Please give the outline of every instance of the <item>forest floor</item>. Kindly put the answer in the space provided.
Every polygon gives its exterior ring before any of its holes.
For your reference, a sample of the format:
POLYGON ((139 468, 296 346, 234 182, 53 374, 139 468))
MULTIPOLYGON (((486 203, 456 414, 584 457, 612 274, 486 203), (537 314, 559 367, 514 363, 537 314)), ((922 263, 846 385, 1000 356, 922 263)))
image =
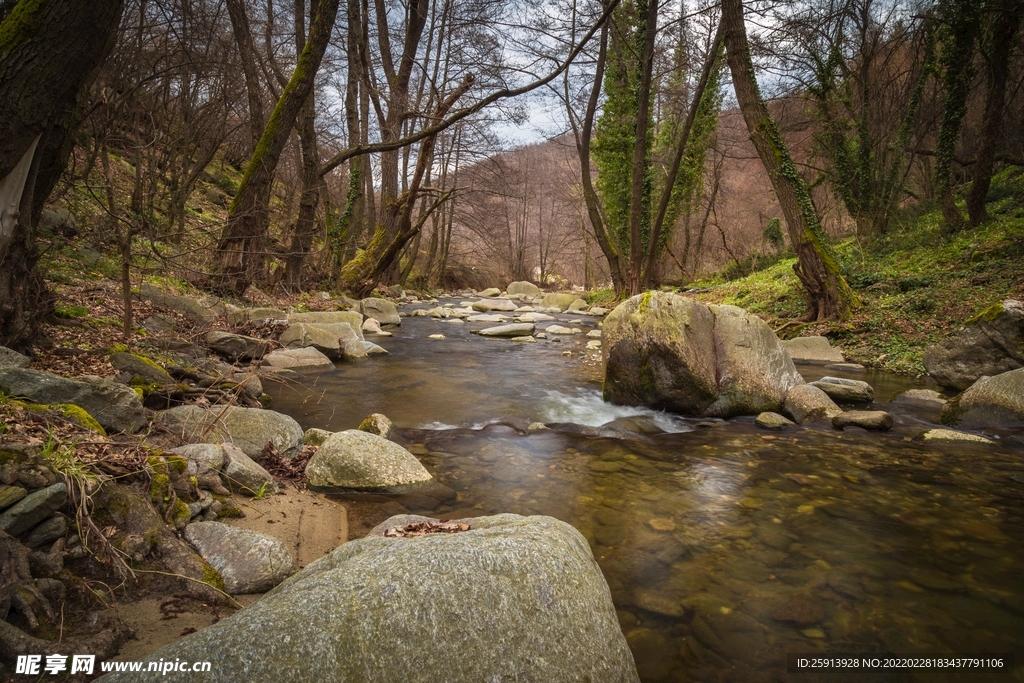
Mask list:
MULTIPOLYGON (((899 216, 886 234, 870 240, 847 238, 834 245, 844 275, 862 301, 848 321, 788 325, 779 335, 786 338, 819 334, 828 337, 834 345, 841 346, 848 360, 894 373, 919 376, 926 372, 922 362, 925 347, 955 333, 961 325, 993 304, 1008 298, 1024 299, 1024 169, 1014 169, 996 176, 987 207, 992 220, 976 228, 948 235, 939 209, 899 216)), ((689 286, 709 291, 691 294, 704 302, 736 305, 756 313, 776 329, 806 313, 801 286, 793 270, 797 259, 791 255, 760 260, 767 264, 744 276, 737 276, 737 263, 689 286)))

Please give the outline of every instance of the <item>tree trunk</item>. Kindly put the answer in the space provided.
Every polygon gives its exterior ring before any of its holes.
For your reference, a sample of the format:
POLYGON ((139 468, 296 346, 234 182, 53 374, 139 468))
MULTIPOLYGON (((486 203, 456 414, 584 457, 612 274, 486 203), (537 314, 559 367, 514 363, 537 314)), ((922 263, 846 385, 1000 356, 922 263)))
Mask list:
POLYGON ((975 162, 973 184, 967 199, 967 208, 971 227, 976 226, 988 219, 985 202, 990 187, 1005 105, 1005 96, 1008 79, 1010 58, 1015 36, 1021 22, 1024 4, 1021 0, 1001 0, 993 11, 991 35, 991 51, 989 60, 988 81, 982 127, 981 140, 975 162))
POLYGON ((246 12, 244 0, 227 0, 227 6, 246 86, 249 112, 249 124, 252 143, 250 154, 255 151, 262 136, 264 127, 263 96, 256 62, 251 29, 246 12))
POLYGON ((28 344, 50 309, 49 296, 36 266, 38 258, 33 228, 66 159, 66 139, 79 120, 74 112, 77 95, 92 81, 96 70, 113 46, 124 0, 97 0, 87 3, 65 0, 42 2, 23 1, 5 4, 7 11, 0 24, 0 344, 21 348, 28 344))
POLYGON ((808 320, 822 320, 847 317, 852 306, 857 304, 857 297, 844 280, 834 256, 826 241, 806 183, 800 175, 760 93, 755 77, 746 35, 741 0, 723 0, 722 18, 725 43, 737 98, 752 141, 763 163, 785 216, 791 241, 798 255, 798 261, 794 269, 804 288, 809 303, 808 320))
POLYGON ((330 38, 340 0, 318 0, 308 38, 292 75, 269 119, 246 170, 237 193, 229 209, 227 223, 218 246, 220 289, 241 294, 253 280, 262 276, 265 262, 265 246, 268 223, 268 210, 274 171, 293 128, 300 110, 305 104, 313 88, 315 77, 330 38))

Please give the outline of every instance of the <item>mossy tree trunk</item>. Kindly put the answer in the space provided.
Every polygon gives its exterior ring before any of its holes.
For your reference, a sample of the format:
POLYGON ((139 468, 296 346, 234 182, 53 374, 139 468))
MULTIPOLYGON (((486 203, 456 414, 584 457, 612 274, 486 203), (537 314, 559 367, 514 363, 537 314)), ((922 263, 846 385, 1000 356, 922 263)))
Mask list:
POLYGON ((283 90, 249 162, 236 195, 230 206, 227 221, 218 246, 218 285, 220 289, 240 294, 254 281, 264 276, 269 203, 274 173, 300 111, 309 99, 320 64, 330 38, 337 14, 340 0, 318 0, 308 38, 289 81, 283 90))
POLYGON ((91 83, 100 64, 112 48, 123 9, 123 0, 95 0, 89 3, 72 0, 23 0, 5 2, 0 28, 0 344, 19 348, 27 345, 50 310, 50 298, 36 265, 38 258, 34 232, 43 204, 57 181, 69 151, 68 138, 81 119, 76 105, 79 94, 91 83))
POLYGON ((1024 13, 1024 0, 999 0, 993 9, 988 34, 990 48, 989 52, 986 96, 980 143, 975 162, 973 184, 967 198, 967 209, 971 226, 976 226, 988 219, 985 202, 990 187, 1002 125, 1010 67, 1010 60, 1015 38, 1024 13))
POLYGON ((842 319, 848 316, 852 307, 859 302, 843 277, 834 255, 824 235, 806 183, 798 171, 779 131, 760 93, 755 77, 746 34, 741 0, 723 0, 722 19, 725 43, 737 98, 752 141, 769 177, 787 223, 788 233, 799 258, 794 269, 804 288, 809 307, 806 318, 810 320, 842 319))

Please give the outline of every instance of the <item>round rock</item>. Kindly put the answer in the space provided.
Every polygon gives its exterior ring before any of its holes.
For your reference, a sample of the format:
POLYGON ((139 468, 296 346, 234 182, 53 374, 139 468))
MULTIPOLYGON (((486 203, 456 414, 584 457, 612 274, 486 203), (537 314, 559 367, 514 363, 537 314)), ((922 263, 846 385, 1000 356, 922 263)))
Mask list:
POLYGON ((308 483, 312 488, 351 490, 388 490, 393 488, 425 483, 432 480, 432 476, 412 454, 397 444, 377 435, 357 430, 347 430, 334 434, 324 441, 317 452, 310 460, 305 471, 308 483))

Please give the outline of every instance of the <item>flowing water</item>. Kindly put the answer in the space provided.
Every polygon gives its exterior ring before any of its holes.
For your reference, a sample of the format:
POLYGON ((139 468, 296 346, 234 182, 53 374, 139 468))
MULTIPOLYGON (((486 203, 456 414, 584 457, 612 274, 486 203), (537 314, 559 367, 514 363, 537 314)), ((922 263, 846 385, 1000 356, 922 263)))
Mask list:
MULTIPOLYGON (((384 412, 399 428, 397 437, 458 498, 444 502, 423 495, 400 499, 413 512, 453 518, 507 512, 550 515, 572 524, 587 538, 609 584, 621 623, 643 681, 947 681, 1024 679, 1024 434, 1001 433, 996 445, 920 445, 911 438, 937 422, 937 413, 882 402, 898 423, 888 434, 810 427, 768 433, 755 427, 751 418, 704 422, 600 401, 599 364, 581 336, 523 344, 480 338, 468 332, 486 326, 407 317, 392 337, 379 341, 391 355, 304 378, 304 382, 270 387, 277 409, 292 415, 304 426, 337 430, 355 427, 369 412, 384 412), (1018 667, 1003 674, 966 675, 926 670, 880 674, 786 674, 787 652, 894 653, 1015 653, 1018 667), (552 428, 527 434, 524 427, 539 420, 552 428)), ((898 377, 868 374, 880 402, 916 384, 898 377)), ((575 326, 591 330, 599 319, 581 317, 575 326)), ((808 381, 823 374, 819 368, 800 367, 808 381)))

